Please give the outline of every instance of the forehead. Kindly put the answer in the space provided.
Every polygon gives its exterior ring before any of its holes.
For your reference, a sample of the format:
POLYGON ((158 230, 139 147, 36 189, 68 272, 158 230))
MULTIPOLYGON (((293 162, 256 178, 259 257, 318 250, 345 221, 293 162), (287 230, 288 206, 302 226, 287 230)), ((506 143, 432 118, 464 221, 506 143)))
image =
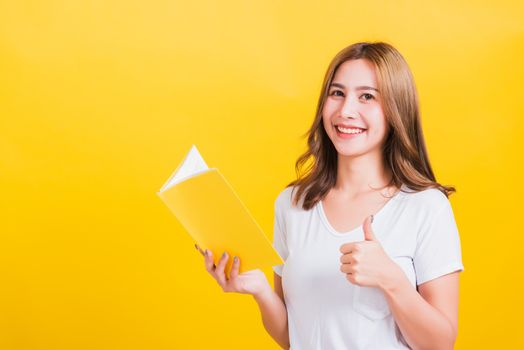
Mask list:
POLYGON ((345 62, 340 65, 335 73, 334 77, 332 82, 338 82, 350 87, 354 86, 363 85, 377 87, 377 81, 376 76, 375 69, 373 65, 370 61, 363 59, 359 59, 355 60, 350 60, 345 62))

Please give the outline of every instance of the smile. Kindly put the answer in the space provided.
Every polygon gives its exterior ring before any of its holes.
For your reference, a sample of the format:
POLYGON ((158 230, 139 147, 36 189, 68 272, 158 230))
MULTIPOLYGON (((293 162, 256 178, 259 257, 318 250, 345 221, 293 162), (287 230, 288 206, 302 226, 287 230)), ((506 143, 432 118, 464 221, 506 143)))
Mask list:
POLYGON ((345 128, 340 126, 336 126, 337 131, 344 134, 359 134, 364 132, 365 130, 366 129, 354 128, 345 128))

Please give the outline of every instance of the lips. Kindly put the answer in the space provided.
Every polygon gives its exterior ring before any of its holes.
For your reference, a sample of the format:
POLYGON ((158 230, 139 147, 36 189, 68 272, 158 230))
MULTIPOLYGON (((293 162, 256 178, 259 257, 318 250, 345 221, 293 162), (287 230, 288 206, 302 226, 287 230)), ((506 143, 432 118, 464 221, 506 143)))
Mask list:
POLYGON ((335 124, 335 127, 341 127, 347 129, 357 129, 366 130, 366 128, 357 126, 356 125, 352 125, 340 123, 341 124, 335 124))
POLYGON ((354 137, 358 135, 364 134, 366 129, 358 127, 352 126, 347 128, 343 126, 345 124, 340 124, 335 126, 335 129, 338 136, 344 138, 354 137))

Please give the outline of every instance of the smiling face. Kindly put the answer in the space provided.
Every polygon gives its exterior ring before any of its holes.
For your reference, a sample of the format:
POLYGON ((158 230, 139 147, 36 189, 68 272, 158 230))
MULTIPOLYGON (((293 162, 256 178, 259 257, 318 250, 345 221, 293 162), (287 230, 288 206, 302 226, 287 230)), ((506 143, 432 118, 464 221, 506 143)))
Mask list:
POLYGON ((373 152, 381 152, 381 148, 388 131, 388 125, 382 109, 381 96, 377 89, 377 81, 374 66, 370 61, 364 59, 348 60, 341 64, 336 71, 331 84, 328 88, 328 93, 322 111, 323 125, 328 135, 340 156, 354 157, 373 152))

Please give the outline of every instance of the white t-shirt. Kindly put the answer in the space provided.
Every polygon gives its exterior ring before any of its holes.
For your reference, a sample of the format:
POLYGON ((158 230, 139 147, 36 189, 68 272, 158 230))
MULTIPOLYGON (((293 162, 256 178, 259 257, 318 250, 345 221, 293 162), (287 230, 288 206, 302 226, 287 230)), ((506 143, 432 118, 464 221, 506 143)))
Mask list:
MULTIPOLYGON (((362 225, 348 232, 339 233, 329 223, 323 210, 322 203, 318 202, 311 210, 306 211, 301 208, 302 199, 297 207, 291 205, 292 187, 287 187, 275 199, 275 215, 273 245, 285 262, 272 268, 281 277, 288 318, 290 345, 292 350, 409 349, 395 321, 383 292, 377 288, 353 285, 340 270, 340 246, 345 243, 364 240, 362 225)), ((400 191, 383 206, 374 216, 372 227, 374 233, 388 255, 402 268, 413 287, 454 271, 463 271, 460 240, 451 205, 446 196, 436 188, 415 192, 402 185, 402 190, 410 193, 400 191)))

